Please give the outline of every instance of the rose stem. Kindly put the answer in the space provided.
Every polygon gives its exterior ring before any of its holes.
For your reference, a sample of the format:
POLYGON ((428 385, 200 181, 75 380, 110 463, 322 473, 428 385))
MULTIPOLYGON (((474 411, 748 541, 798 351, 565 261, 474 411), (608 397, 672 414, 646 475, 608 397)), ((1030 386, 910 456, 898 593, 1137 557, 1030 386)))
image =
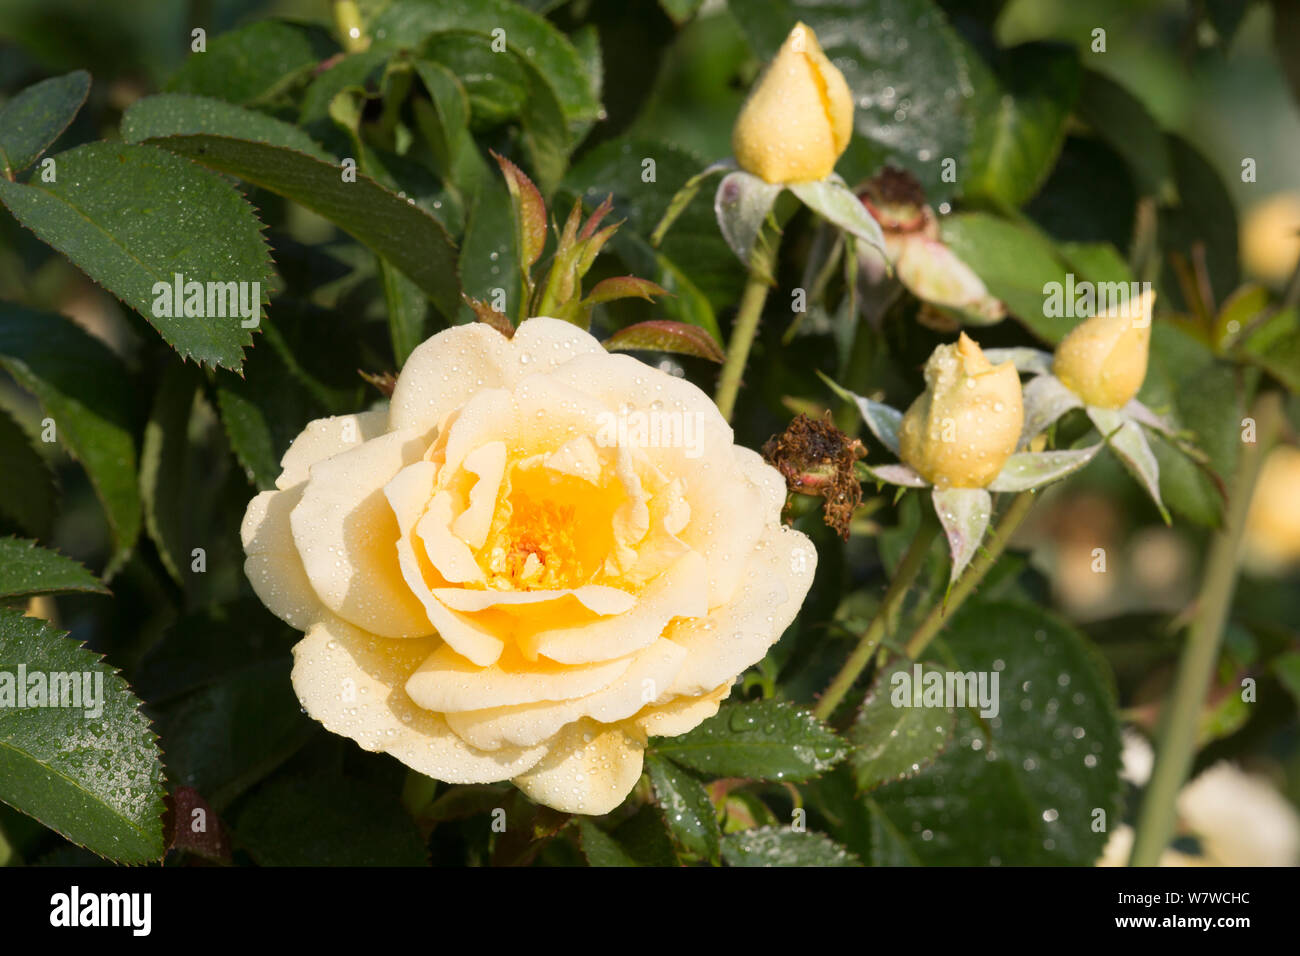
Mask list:
POLYGON ((911 660, 916 660, 949 619, 983 579, 1001 555, 1011 537, 1023 521, 1037 497, 1032 490, 1017 495, 999 521, 986 546, 982 548, 948 593, 947 598, 936 602, 905 645, 905 653, 911 660))
POLYGON ((908 591, 923 564, 938 530, 938 524, 932 515, 924 512, 920 526, 888 587, 876 612, 855 648, 813 709, 813 715, 822 720, 827 720, 859 677, 887 632, 889 622, 908 591))
POLYGON ((1200 712, 1212 677, 1235 588, 1241 538, 1262 461, 1280 429, 1282 413, 1281 399, 1275 391, 1262 394, 1255 404, 1256 441, 1243 447, 1233 476, 1231 495, 1221 528, 1214 535, 1204 571, 1197 612, 1180 658, 1174 686, 1162 713, 1154 769, 1141 806, 1130 866, 1155 866, 1174 832, 1177 796, 1188 776, 1197 742, 1200 712))
POLYGON ((725 421, 731 421, 741 380, 769 290, 773 281, 779 232, 765 227, 766 236, 759 237, 751 254, 751 263, 747 280, 735 319, 724 365, 719 375, 715 399, 725 421))

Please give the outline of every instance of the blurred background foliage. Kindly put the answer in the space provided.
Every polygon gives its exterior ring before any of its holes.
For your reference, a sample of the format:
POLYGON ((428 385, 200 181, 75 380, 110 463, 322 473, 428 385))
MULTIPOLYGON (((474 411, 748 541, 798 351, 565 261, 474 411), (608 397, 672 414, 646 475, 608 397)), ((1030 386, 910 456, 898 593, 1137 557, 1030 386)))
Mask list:
MULTIPOLYGON (((474 145, 449 177, 418 113, 431 98, 383 69, 394 49, 377 46, 323 70, 339 48, 328 4, 314 0, 0 0, 0 99, 48 77, 84 69, 94 78, 87 103, 54 148, 119 137, 127 108, 163 89, 222 97, 297 125, 335 156, 367 152, 367 171, 441 220, 459 244, 463 291, 484 298, 514 266, 508 202, 485 150, 511 154, 543 187, 555 217, 578 197, 590 208, 611 192, 624 227, 592 278, 629 272, 658 280, 675 298, 598 308, 598 332, 665 315, 725 336, 745 275, 718 235, 707 197, 697 199, 658 252, 646 240, 678 185, 730 151, 731 123, 762 65, 798 16, 823 18, 817 34, 859 95, 856 138, 837 169, 854 185, 892 161, 919 176, 940 214, 955 214, 944 234, 1016 313, 1016 292, 1038 298, 1043 274, 1023 271, 1047 235, 1061 261, 1099 263, 1097 276, 1155 276, 1168 314, 1160 317, 1145 397, 1196 431, 1220 480, 1231 474, 1245 399, 1264 371, 1294 388, 1300 369, 1227 354, 1211 336, 1191 334, 1193 305, 1170 262, 1203 254, 1215 312, 1246 280, 1261 283, 1267 302, 1284 296, 1300 253, 1300 14, 1289 0, 1010 0, 841 0, 819 9, 796 0, 524 0, 567 37, 593 100, 571 76, 532 73, 534 48, 493 75, 483 69, 483 25, 446 33, 424 53, 456 76, 468 92, 474 145), (224 34, 277 18, 304 25, 295 63, 232 54, 220 71, 195 62, 190 30, 202 25, 213 58, 224 34), (979 162, 991 120, 1024 134, 1024 169, 979 162), (1158 210, 1158 250, 1145 250, 1144 211, 1158 210), (940 179, 938 158, 962 156, 957 183, 940 179), (655 157, 658 182, 642 189, 640 158, 655 157), (1254 181, 1242 181, 1242 159, 1255 160, 1254 181), (1106 51, 1091 51, 1100 26, 1106 51)), ((382 396, 355 373, 396 372, 412 344, 468 313, 443 314, 335 225, 273 191, 244 186, 274 249, 277 290, 241 374, 181 364, 145 321, 8 215, 0 215, 0 300, 67 316, 109 350, 94 358, 114 376, 114 411, 138 456, 143 532, 121 542, 84 467, 33 440, 51 480, 2 488, 0 531, 36 538, 104 574, 114 593, 38 598, 37 610, 121 668, 156 723, 171 786, 187 785, 232 829, 236 861, 331 862, 576 862, 605 846, 590 829, 531 850, 494 843, 484 809, 523 799, 493 788, 452 788, 421 804, 399 764, 326 733, 301 713, 286 678, 292 634, 257 603, 243 578, 237 525, 246 503, 306 420, 376 404, 382 396), (319 822, 315 831, 283 815, 286 796, 319 822), (347 842, 363 806, 370 849, 347 842), (207 551, 204 573, 186 571, 194 541, 207 551), (346 779, 329 793, 304 781, 346 779)), ((1206 542, 1223 509, 1214 477, 1158 450, 1176 523, 1169 527, 1111 456, 1053 488, 941 650, 950 664, 998 642, 982 621, 1019 613, 996 602, 1040 604, 1076 623, 1091 640, 1059 639, 1095 696, 1085 714, 1113 741, 1119 722, 1150 732, 1180 650, 1178 628, 1194 607, 1206 542), (1106 574, 1094 571, 1096 548, 1107 554, 1106 574)), ((708 790, 730 830, 780 823, 807 798, 818 827, 868 862, 1088 862, 1099 854, 1101 835, 1061 848, 1020 819, 995 813, 1008 791, 1033 788, 961 763, 977 730, 962 720, 948 765, 857 798, 847 764, 800 793, 774 784, 708 790), (970 801, 943 802, 963 782, 976 781, 970 801)), ((1300 502, 1295 468, 1280 478, 1279 515, 1258 515, 1204 728, 1197 770, 1230 757, 1299 801, 1300 571, 1283 535, 1300 502), (1245 675, 1260 679, 1259 703, 1243 706, 1233 690, 1245 675)), ((904 407, 920 389, 923 358, 955 329, 919 324, 915 300, 897 300, 876 329, 846 310, 838 279, 793 335, 785 291, 773 295, 738 408, 737 439, 755 449, 799 412, 836 408, 815 370, 904 407)), ((794 519, 815 538, 822 562, 802 617, 736 695, 810 702, 839 667, 919 521, 917 498, 873 497, 870 485, 850 540, 841 543, 806 498, 793 503, 794 519)), ((0 840, 14 860, 87 862, 96 858, 0 805, 0 840)), ((643 863, 695 858, 635 811, 608 830, 643 863)), ((805 286, 818 265, 816 225, 804 213, 788 227, 777 287, 805 286)), ((37 436, 43 412, 28 389, 0 380, 0 428, 37 436)), ((1040 344, 1031 315, 977 331, 983 345, 1040 344)), ((1080 796, 1132 815, 1133 790, 1119 800, 1115 754, 1106 755, 1109 783, 1080 796)), ((664 355, 650 359, 711 389, 715 369, 702 359, 664 355)), ((941 588, 947 561, 938 545, 910 616, 941 588)), ((730 846, 729 862, 783 858, 760 843, 730 846)), ((230 860, 232 843, 179 855, 230 860)), ((361 3, 366 22, 385 16, 386 0, 361 3)), ((1300 409, 1290 398, 1288 436, 1294 444, 1300 409)))

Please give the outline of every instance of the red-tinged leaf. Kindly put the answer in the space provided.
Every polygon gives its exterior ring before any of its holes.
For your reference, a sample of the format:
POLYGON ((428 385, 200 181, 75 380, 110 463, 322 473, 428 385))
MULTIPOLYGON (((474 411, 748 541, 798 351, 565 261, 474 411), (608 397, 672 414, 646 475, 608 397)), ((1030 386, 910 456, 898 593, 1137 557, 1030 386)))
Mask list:
POLYGON ((490 325, 507 338, 513 338, 515 327, 509 318, 481 300, 475 299, 466 295, 462 298, 475 314, 477 321, 490 325))
POLYGON ((587 307, 623 298, 638 297, 652 302, 654 296, 672 295, 652 281, 632 276, 606 278, 595 285, 584 299, 582 304, 587 307))
POLYGON ((666 320, 652 320, 630 326, 620 331, 603 343, 610 351, 631 350, 645 350, 664 351, 690 355, 707 359, 719 363, 724 361, 725 355, 720 345, 708 332, 697 326, 666 320))
POLYGON ((613 209, 611 193, 599 204, 580 231, 578 238, 582 240, 590 238, 594 233, 599 224, 613 209))
POLYGON ((582 210, 581 199, 575 201, 559 239, 559 244, 557 252, 557 257, 564 255, 571 249, 577 238, 582 210))
POLYGON ((231 842, 218 816, 194 788, 180 785, 167 799, 167 807, 164 819, 164 831, 168 848, 182 850, 199 856, 211 861, 227 864, 231 863, 231 842))
POLYGON ((603 247, 622 224, 622 220, 608 226, 583 242, 577 267, 579 275, 585 275, 589 270, 603 247))
POLYGON ((546 243, 546 208, 540 193, 532 181, 511 160, 491 151, 503 174, 515 209, 518 226, 521 258, 525 267, 533 265, 540 257, 546 243))

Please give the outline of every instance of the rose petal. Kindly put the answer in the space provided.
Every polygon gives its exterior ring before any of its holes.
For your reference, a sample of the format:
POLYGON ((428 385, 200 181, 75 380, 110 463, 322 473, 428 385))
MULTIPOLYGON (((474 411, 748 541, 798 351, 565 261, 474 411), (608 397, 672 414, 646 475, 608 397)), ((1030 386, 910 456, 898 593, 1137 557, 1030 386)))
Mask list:
POLYGON ((255 592, 270 611, 296 629, 305 631, 326 613, 307 576, 290 528, 290 513, 302 497, 302 485, 285 491, 263 491, 250 502, 241 525, 241 536, 246 555, 244 570, 255 592))
POLYGON ((480 446, 464 458, 462 468, 478 477, 469 494, 469 504, 465 511, 456 517, 450 526, 453 533, 473 549, 482 548, 490 528, 507 460, 506 445, 500 441, 493 441, 480 446))
POLYGON ((666 639, 660 639, 637 654, 628 670, 604 689, 583 697, 556 703, 541 703, 489 708, 448 714, 448 723, 456 733, 473 746, 493 751, 501 746, 533 746, 556 734, 566 725, 587 716, 606 725, 628 718, 659 697, 664 689, 670 686, 686 657, 685 649, 666 639))
POLYGON ((509 340, 485 324, 476 323, 453 327, 427 340, 414 350, 400 373, 390 404, 391 428, 396 429, 416 428, 423 431, 440 424, 447 415, 466 403, 466 398, 485 388, 512 388, 523 376, 552 369, 580 354, 605 352, 599 341, 573 324, 545 317, 526 319, 509 340))
MULTIPOLYGON (((727 603, 740 583, 744 560, 758 539, 759 527, 753 516, 761 513, 762 490, 745 478, 734 457, 734 435, 710 398, 695 385, 647 366, 625 355, 581 356, 557 369, 552 377, 603 402, 608 408, 637 410, 671 418, 655 420, 675 423, 668 431, 678 442, 651 441, 640 449, 662 473, 682 479, 692 519, 680 533, 681 540, 707 559, 711 607, 727 603)), ((597 444, 605 444, 619 432, 609 427, 604 435, 598 434, 597 444)))
POLYGON ((674 736, 686 733, 717 713, 721 702, 730 694, 734 681, 729 681, 702 696, 680 697, 665 703, 652 705, 645 708, 634 719, 635 724, 649 736, 674 736))
POLYGON ((309 580, 323 603, 343 619, 367 631, 386 637, 415 637, 434 632, 424 608, 403 578, 398 556, 399 524, 382 489, 402 468, 420 459, 428 443, 427 436, 408 430, 386 434, 313 465, 302 498, 290 515, 291 528, 309 580))
POLYGON ((571 627, 545 630, 520 638, 526 649, 563 664, 580 664, 623 657, 649 645, 661 636, 674 618, 702 616, 707 613, 706 568, 702 555, 690 551, 650 585, 627 613, 571 627))
POLYGON ((759 515, 779 515, 785 506, 787 491, 786 483, 780 472, 764 460, 760 454, 744 446, 736 445, 733 449, 733 456, 741 471, 759 491, 760 495, 759 515))
POLYGON ((669 693, 679 695, 699 695, 712 691, 761 659, 793 620, 812 582, 817 556, 809 539, 798 531, 778 525, 768 527, 743 566, 745 586, 735 600, 713 611, 705 618, 675 621, 664 635, 687 648, 690 655, 669 693))
POLYGON ((479 590, 451 588, 434 589, 434 595, 452 610, 473 613, 491 608, 538 604, 572 598, 594 613, 602 616, 623 614, 636 605, 636 596, 620 589, 603 585, 584 585, 579 588, 529 591, 479 590))
POLYGON ((450 531, 453 509, 452 496, 445 492, 439 492, 429 503, 428 508, 418 521, 415 530, 424 545, 424 551, 432 565, 447 582, 452 584, 485 583, 485 577, 468 545, 450 531))
POLYGON ((618 725, 604 726, 588 719, 570 725, 546 745, 547 755, 534 767, 511 781, 533 800, 563 812, 601 816, 615 809, 629 794, 641 775, 646 740, 635 726, 618 725))
POLYGON ((526 749, 503 747, 489 754, 469 746, 452 731, 442 716, 418 707, 408 696, 401 685, 438 642, 436 638, 388 640, 367 635, 333 617, 314 626, 294 648, 293 687, 304 709, 331 732, 351 737, 366 749, 386 751, 416 771, 449 783, 482 783, 507 779, 535 765, 547 751, 541 747, 526 749))
POLYGON ((317 462, 379 436, 388 430, 388 409, 379 409, 361 413, 323 418, 310 422, 292 443, 280 461, 282 473, 276 480, 277 488, 286 489, 308 479, 310 466, 317 462))
POLYGON ((441 645, 426 656, 404 684, 407 693, 422 707, 444 713, 546 701, 562 701, 591 694, 608 686, 624 674, 632 664, 632 657, 580 666, 564 666, 545 661, 523 662, 515 658, 509 666, 498 663, 488 667, 478 667, 446 645, 441 645))

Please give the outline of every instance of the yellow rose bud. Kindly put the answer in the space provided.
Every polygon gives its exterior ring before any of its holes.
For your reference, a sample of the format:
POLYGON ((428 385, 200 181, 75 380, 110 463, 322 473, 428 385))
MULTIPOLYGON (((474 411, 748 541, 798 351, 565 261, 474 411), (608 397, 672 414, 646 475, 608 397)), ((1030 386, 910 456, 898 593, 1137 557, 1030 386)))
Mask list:
POLYGON ((770 183, 799 182, 826 179, 849 142, 853 124, 853 99, 842 73, 824 56, 813 30, 801 23, 795 26, 743 106, 733 131, 732 150, 740 167, 770 183))
POLYGON ((1053 371, 1057 378, 1087 404, 1110 409, 1121 408, 1136 395, 1145 378, 1147 368, 1154 292, 1148 290, 1140 298, 1112 308, 1079 324, 1065 337, 1056 350, 1053 371))
POLYGON ((963 333, 956 344, 937 346, 925 366, 926 391, 915 400, 902 419, 899 434, 901 459, 937 487, 983 488, 995 478, 1017 446, 1024 419, 1021 387, 1016 367, 1009 361, 994 367, 976 343, 963 333))

